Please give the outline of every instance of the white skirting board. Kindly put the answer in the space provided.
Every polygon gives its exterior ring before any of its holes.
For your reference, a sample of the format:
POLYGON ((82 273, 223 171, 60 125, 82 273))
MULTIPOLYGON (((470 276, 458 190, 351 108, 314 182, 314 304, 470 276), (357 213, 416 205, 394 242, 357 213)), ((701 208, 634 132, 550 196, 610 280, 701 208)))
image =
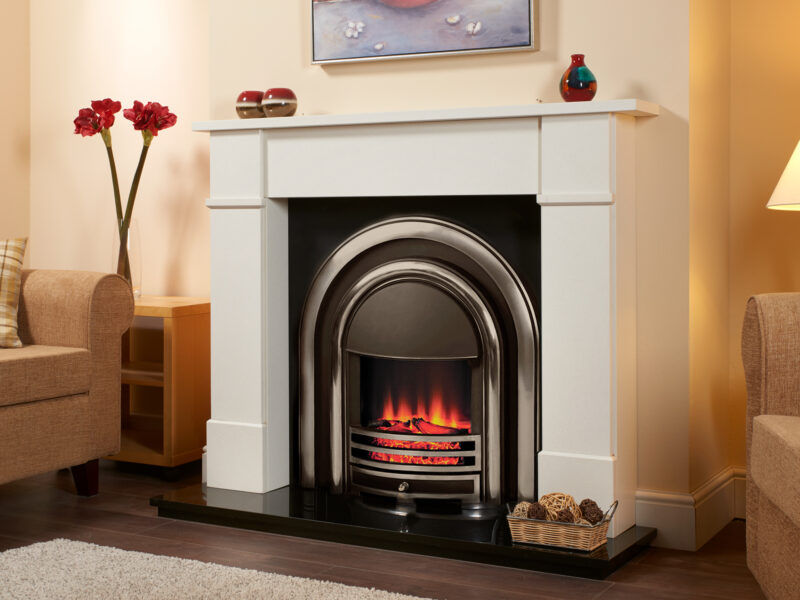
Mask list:
POLYGON ((654 546, 693 551, 698 549, 735 518, 745 518, 745 469, 741 467, 727 467, 692 493, 668 492, 645 490, 638 490, 636 494, 636 525, 657 527, 658 531, 654 546))

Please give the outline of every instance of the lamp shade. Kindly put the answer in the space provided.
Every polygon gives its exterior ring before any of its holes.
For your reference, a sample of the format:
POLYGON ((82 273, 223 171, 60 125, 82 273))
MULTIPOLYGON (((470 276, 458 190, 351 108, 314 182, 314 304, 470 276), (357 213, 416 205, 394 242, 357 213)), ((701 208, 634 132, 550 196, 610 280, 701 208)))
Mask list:
POLYGON ((767 208, 779 210, 795 210, 800 211, 800 143, 799 141, 773 192, 767 204, 767 208))

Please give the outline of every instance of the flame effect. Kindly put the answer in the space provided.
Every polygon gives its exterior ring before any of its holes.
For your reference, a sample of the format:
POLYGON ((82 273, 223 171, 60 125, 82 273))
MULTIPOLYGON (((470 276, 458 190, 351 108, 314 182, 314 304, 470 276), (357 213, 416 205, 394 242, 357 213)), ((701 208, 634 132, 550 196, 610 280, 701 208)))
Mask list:
POLYGON ((362 372, 368 375, 367 383, 361 388, 373 402, 366 403, 370 408, 363 417, 369 427, 383 432, 419 436, 419 440, 402 440, 375 438, 372 444, 382 447, 409 450, 405 455, 376 451, 369 452, 369 459, 381 462, 420 465, 464 465, 465 459, 461 456, 447 456, 447 451, 463 450, 461 442, 426 441, 423 437, 431 435, 463 435, 471 432, 469 378, 469 371, 464 361, 410 361, 387 359, 362 359, 362 372), (441 452, 442 455, 414 456, 412 450, 441 452))
POLYGON ((418 395, 414 402, 406 394, 401 394, 395 399, 389 389, 384 395, 383 411, 379 418, 389 421, 409 421, 415 418, 420 418, 432 424, 462 430, 468 433, 471 431, 471 420, 459 410, 459 402, 445 402, 444 395, 440 387, 434 384, 429 396, 418 395))
MULTIPOLYGON (((412 403, 407 397, 401 396, 395 401, 392 397, 391 392, 387 392, 384 399, 382 420, 403 426, 408 423, 409 432, 427 435, 419 427, 420 420, 423 426, 430 424, 435 429, 446 429, 435 433, 446 434, 470 433, 471 429, 471 421, 460 413, 457 402, 445 403, 441 391, 434 388, 429 399, 418 397, 416 403, 416 411, 412 407, 412 403)), ((392 454, 380 452, 370 452, 369 458, 376 461, 402 464, 448 466, 464 465, 463 457, 455 456, 416 456, 408 454, 392 454)), ((433 451, 461 450, 461 442, 443 442, 399 440, 382 438, 376 438, 374 443, 379 446, 392 448, 433 451)))

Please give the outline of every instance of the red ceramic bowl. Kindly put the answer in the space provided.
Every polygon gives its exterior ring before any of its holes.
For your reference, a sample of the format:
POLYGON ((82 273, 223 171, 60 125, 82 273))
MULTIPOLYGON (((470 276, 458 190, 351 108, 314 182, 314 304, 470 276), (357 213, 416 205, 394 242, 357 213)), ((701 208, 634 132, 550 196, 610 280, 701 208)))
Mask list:
POLYGON ((264 116, 261 110, 261 102, 264 94, 260 91, 254 91, 244 91, 239 94, 236 104, 236 112, 240 118, 259 118, 264 116))
POLYGON ((264 116, 271 117, 276 117, 291 116, 296 112, 297 106, 297 99, 293 91, 287 88, 269 88, 263 95, 260 106, 264 116))
POLYGON ((379 0, 384 4, 391 7, 400 8, 413 8, 431 3, 437 0, 379 0))

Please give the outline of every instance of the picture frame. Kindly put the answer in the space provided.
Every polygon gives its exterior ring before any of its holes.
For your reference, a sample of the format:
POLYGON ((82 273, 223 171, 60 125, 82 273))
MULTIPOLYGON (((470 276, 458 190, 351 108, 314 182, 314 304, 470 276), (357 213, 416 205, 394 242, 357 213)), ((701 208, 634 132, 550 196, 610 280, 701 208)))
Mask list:
POLYGON ((538 0, 310 0, 312 4, 311 17, 311 47, 312 64, 324 65, 334 63, 414 58, 482 53, 538 50, 538 0))

